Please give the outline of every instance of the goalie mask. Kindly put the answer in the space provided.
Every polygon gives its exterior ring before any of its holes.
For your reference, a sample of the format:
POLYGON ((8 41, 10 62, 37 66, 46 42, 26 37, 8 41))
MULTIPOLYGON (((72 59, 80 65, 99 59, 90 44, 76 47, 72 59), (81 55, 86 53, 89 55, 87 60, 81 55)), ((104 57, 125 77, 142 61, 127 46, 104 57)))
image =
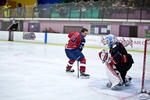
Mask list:
POLYGON ((99 56, 103 63, 108 62, 109 62, 109 59, 111 55, 105 50, 103 48, 102 51, 99 52, 99 56))
POLYGON ((108 34, 105 38, 105 44, 103 45, 108 45, 109 47, 110 49, 110 47, 113 42, 115 42, 115 36, 111 34, 109 36, 108 34))

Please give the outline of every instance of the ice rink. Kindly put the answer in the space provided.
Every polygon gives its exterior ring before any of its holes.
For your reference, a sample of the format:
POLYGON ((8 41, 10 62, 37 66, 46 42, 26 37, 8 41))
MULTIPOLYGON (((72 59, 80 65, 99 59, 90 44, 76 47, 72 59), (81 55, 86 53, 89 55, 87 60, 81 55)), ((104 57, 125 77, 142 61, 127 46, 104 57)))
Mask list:
POLYGON ((85 56, 87 61, 86 72, 92 76, 88 79, 77 79, 77 72, 76 61, 74 67, 76 73, 66 73, 65 70, 68 59, 65 54, 64 47, 62 46, 49 45, 39 44, 24 43, 10 42, 0 41, 0 100, 131 100, 135 100, 136 95, 140 92, 141 86, 142 69, 143 61, 143 53, 129 52, 133 57, 135 63, 134 63, 132 67, 128 73, 129 76, 133 77, 131 85, 119 91, 114 91, 109 89, 105 86, 107 82, 107 76, 105 72, 105 65, 101 63, 101 62, 98 56, 100 49, 84 48, 83 53, 85 56))

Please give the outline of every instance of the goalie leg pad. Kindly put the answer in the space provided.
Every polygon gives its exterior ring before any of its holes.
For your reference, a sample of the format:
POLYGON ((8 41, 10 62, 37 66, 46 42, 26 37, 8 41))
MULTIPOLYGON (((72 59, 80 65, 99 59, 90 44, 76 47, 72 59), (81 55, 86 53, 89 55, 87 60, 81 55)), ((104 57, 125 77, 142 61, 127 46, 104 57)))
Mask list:
POLYGON ((123 82, 119 71, 115 69, 117 68, 115 67, 117 66, 106 63, 107 68, 106 69, 109 81, 112 83, 111 88, 113 89, 117 88, 115 89, 119 89, 123 84, 123 82))
POLYGON ((124 86, 124 84, 120 83, 117 84, 111 87, 112 90, 119 90, 123 88, 124 86))

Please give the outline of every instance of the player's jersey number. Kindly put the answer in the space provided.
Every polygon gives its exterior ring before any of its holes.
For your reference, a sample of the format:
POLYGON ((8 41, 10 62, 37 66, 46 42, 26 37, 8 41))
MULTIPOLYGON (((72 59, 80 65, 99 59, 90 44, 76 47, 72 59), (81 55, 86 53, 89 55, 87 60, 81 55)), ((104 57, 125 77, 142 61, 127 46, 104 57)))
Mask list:
POLYGON ((78 38, 77 39, 77 35, 74 34, 71 38, 71 42, 75 43, 78 38))

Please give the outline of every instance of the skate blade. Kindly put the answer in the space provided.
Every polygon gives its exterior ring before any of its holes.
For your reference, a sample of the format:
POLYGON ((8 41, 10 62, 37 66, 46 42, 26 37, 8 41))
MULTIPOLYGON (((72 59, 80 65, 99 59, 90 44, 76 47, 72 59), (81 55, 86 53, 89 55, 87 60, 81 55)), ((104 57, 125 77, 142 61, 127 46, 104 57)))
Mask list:
POLYGON ((75 73, 73 72, 65 72, 68 73, 75 73))
POLYGON ((89 76, 80 76, 80 79, 89 79, 91 77, 89 76))

